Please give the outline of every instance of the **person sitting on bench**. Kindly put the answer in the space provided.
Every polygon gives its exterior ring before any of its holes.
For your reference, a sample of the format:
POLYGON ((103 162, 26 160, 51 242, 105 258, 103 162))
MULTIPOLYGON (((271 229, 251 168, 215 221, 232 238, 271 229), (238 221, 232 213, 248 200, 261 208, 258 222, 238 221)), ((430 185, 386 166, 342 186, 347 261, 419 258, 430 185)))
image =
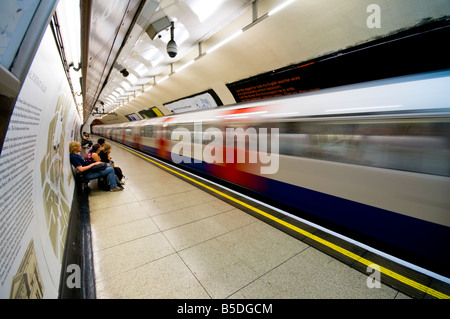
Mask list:
POLYGON ((93 143, 88 133, 84 132, 83 131, 82 142, 82 147, 90 147, 94 144, 93 143))
POLYGON ((89 163, 85 161, 79 153, 81 152, 81 143, 77 142, 72 142, 69 144, 70 160, 71 164, 81 172, 86 180, 91 180, 96 179, 102 176, 107 176, 109 180, 110 184, 110 192, 120 191, 124 189, 118 186, 115 177, 115 172, 113 167, 108 165, 105 169, 101 170, 94 170, 90 171, 93 167, 100 164, 104 165, 104 162, 99 162, 89 163))

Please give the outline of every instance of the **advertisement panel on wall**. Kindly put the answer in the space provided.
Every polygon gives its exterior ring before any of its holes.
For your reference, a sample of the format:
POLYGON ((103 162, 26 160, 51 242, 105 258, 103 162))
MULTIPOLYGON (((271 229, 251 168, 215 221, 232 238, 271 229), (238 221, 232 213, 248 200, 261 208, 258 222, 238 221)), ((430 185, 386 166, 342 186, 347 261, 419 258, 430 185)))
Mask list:
POLYGON ((213 108, 222 105, 222 103, 216 93, 212 90, 208 90, 207 92, 202 93, 189 97, 184 98, 176 101, 165 104, 164 105, 168 111, 172 114, 184 113, 185 112, 197 110, 213 108))
POLYGON ((78 134, 81 123, 52 32, 48 27, 17 99, 10 121, 0 159, 0 298, 57 298, 65 242, 75 183, 70 166, 68 145, 78 134))

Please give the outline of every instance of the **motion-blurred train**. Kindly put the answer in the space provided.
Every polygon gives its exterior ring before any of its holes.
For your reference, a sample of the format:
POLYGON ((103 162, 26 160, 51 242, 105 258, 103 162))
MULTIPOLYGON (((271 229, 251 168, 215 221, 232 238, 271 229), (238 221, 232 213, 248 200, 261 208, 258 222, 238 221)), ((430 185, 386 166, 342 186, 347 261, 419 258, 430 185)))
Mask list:
POLYGON ((401 258, 404 254, 412 261, 426 261, 428 268, 449 269, 450 263, 450 127, 450 69, 326 89, 292 96, 245 103, 237 105, 112 125, 92 126, 93 133, 113 140, 239 187, 280 206, 295 214, 321 221, 375 246, 392 248, 401 258), (233 129, 236 141, 243 134, 246 142, 240 145, 226 141, 227 129, 233 129), (246 157, 237 161, 242 148, 246 157), (205 154, 210 155, 215 161, 205 161, 205 154), (233 161, 226 161, 227 151, 233 161), (271 166, 265 175, 262 168, 271 166), (267 146, 258 142, 266 140, 267 146))

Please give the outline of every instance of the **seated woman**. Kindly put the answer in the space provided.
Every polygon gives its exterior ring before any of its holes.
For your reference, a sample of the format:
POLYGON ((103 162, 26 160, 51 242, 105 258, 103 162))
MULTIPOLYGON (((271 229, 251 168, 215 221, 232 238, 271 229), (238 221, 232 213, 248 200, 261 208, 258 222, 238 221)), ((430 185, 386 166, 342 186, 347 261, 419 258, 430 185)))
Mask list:
POLYGON ((110 155, 111 151, 111 147, 109 144, 105 144, 99 154, 101 161, 109 164, 114 167, 115 166, 110 155))
POLYGON ((114 161, 112 161, 112 159, 110 155, 111 151, 111 147, 108 143, 103 146, 103 150, 99 152, 99 156, 101 161, 105 163, 110 164, 113 168, 114 166, 115 173, 118 179, 121 184, 124 184, 124 181, 121 180, 125 177, 124 176, 121 169, 120 168, 115 166, 114 161))
POLYGON ((96 162, 100 162, 101 160, 99 154, 102 149, 101 145, 97 143, 98 144, 94 144, 89 151, 86 158, 86 162, 91 163, 96 162))
POLYGON ((113 192, 122 190, 122 188, 117 186, 117 181, 116 183, 114 168, 108 165, 104 170, 95 170, 89 171, 95 166, 104 163, 102 162, 87 163, 79 154, 81 151, 81 143, 77 142, 72 142, 69 144, 70 160, 71 164, 79 170, 83 175, 85 179, 90 180, 98 178, 102 176, 107 176, 109 180, 110 184, 110 191, 113 192))

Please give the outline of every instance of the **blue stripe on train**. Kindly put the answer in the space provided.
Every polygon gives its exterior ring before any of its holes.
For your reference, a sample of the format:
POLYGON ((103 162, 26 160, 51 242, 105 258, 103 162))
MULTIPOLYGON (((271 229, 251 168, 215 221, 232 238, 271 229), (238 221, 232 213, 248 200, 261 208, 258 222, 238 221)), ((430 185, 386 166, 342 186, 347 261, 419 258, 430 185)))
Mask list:
POLYGON ((368 205, 308 189, 274 180, 269 180, 269 188, 268 197, 284 204, 310 213, 321 218, 343 226, 349 229, 415 253, 427 258, 450 266, 450 255, 445 253, 450 242, 450 228, 368 205))

